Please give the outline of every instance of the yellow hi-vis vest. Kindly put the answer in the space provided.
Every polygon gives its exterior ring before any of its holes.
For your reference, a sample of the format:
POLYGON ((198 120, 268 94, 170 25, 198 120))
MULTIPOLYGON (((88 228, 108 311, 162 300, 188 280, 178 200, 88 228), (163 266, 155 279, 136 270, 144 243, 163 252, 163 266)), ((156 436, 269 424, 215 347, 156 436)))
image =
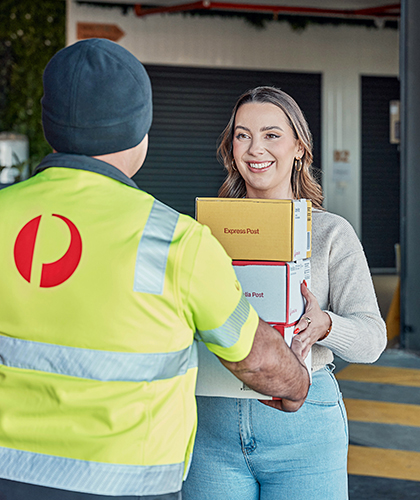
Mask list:
POLYGON ((194 335, 204 341, 212 352, 232 361, 242 360, 250 350, 258 320, 257 314, 244 299, 229 259, 207 228, 169 208, 141 190, 119 170, 99 160, 76 155, 53 154, 46 157, 33 178, 0 191, 0 477, 44 486, 103 495, 156 495, 179 491, 187 471, 196 429, 195 387, 197 363, 194 335))

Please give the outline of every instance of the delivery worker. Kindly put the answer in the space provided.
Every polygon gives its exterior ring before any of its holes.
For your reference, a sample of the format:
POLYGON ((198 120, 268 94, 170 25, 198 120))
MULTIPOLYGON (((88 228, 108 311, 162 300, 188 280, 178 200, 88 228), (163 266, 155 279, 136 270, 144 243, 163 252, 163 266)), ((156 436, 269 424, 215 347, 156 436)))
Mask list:
POLYGON ((203 341, 239 379, 257 391, 284 398, 270 404, 285 411, 298 410, 307 394, 309 377, 300 355, 302 347, 297 341, 290 350, 277 332, 262 321, 244 298, 228 257, 207 228, 169 208, 141 190, 130 180, 145 160, 152 117, 151 83, 142 64, 127 50, 108 40, 89 39, 64 48, 53 57, 44 71, 43 122, 45 136, 54 151, 41 162, 32 178, 0 192, 0 496, 1 500, 178 499, 193 448, 196 425, 195 386, 197 367, 196 340, 203 341))

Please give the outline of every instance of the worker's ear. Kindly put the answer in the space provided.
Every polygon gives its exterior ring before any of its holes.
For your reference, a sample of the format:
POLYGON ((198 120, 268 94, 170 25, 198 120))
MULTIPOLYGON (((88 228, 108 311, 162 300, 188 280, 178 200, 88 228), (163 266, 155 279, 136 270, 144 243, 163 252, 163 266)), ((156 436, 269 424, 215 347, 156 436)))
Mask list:
POLYGON ((147 154, 148 148, 148 134, 146 134, 142 141, 133 149, 137 151, 135 151, 133 167, 134 170, 133 175, 141 168, 144 163, 147 154))

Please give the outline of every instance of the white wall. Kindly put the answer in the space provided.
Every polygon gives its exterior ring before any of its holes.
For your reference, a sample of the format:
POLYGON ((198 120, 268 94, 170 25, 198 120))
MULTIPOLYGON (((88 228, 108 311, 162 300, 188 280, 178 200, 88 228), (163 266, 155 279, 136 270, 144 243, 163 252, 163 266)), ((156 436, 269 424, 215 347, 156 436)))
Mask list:
POLYGON ((360 236, 361 220, 361 110, 360 75, 398 76, 399 67, 398 31, 388 29, 372 29, 361 27, 311 25, 302 31, 294 31, 288 23, 269 22, 264 29, 258 29, 246 23, 243 19, 212 17, 195 17, 181 14, 173 15, 155 15, 139 18, 131 11, 124 16, 119 9, 107 9, 76 4, 71 0, 67 0, 68 9, 67 24, 67 40, 69 44, 76 41, 76 22, 116 23, 126 34, 118 42, 133 53, 142 63, 194 66, 303 72, 320 72, 323 76, 322 111, 322 169, 324 173, 323 182, 326 209, 348 218, 360 236), (350 179, 339 182, 333 180, 333 150, 348 150, 351 169, 350 179))

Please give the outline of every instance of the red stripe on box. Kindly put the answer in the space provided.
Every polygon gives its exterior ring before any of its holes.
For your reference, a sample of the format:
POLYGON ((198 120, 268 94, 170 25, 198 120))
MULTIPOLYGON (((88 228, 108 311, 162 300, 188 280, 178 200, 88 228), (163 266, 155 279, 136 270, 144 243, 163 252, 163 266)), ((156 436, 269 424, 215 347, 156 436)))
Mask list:
POLYGON ((299 321, 294 322, 289 324, 285 323, 277 323, 269 322, 267 323, 278 331, 283 335, 285 327, 286 328, 291 327, 296 325, 299 321))
POLYGON ((232 263, 233 266, 237 266, 256 265, 263 265, 268 266, 266 265, 273 266, 285 266, 286 264, 285 262, 269 261, 245 261, 241 260, 237 261, 238 260, 233 260, 232 263))

